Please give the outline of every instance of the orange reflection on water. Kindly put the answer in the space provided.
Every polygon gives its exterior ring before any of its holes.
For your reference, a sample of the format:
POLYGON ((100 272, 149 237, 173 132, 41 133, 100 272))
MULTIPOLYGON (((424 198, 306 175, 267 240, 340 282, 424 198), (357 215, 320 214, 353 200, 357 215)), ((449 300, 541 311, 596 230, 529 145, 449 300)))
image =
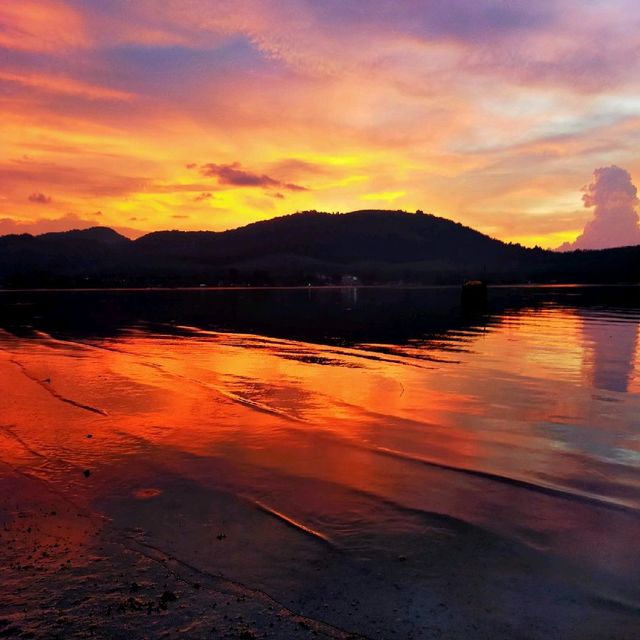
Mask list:
POLYGON ((577 512, 573 521, 561 516, 567 505, 536 489, 639 508, 635 421, 640 409, 633 381, 637 379, 637 323, 594 319, 575 311, 547 308, 508 315, 482 333, 445 336, 440 340, 390 348, 325 346, 256 336, 183 330, 181 335, 155 335, 138 331, 119 337, 86 342, 54 340, 45 335, 25 340, 4 337, 0 362, 0 384, 13 392, 3 400, 2 460, 64 490, 83 506, 99 503, 116 494, 152 502, 164 494, 162 482, 177 477, 269 502, 270 508, 327 535, 357 535, 357 522, 376 521, 375 508, 354 505, 355 498, 446 514, 509 534, 551 537, 568 528, 577 532, 589 511, 577 512), (527 490, 525 502, 517 492, 527 490))
MULTIPOLYGON (((440 361, 422 360, 419 348, 411 347, 411 357, 248 336, 194 332, 189 337, 149 336, 139 333, 90 345, 44 339, 18 346, 3 362, 2 374, 7 385, 14 381, 14 398, 5 411, 8 421, 29 425, 29 439, 34 440, 34 426, 45 413, 47 429, 36 428, 36 439, 49 453, 64 445, 69 432, 103 431, 111 436, 107 455, 125 454, 134 437, 136 441, 205 455, 231 443, 245 456, 262 455, 277 442, 285 449, 303 433, 328 434, 362 447, 388 449, 457 466, 530 468, 529 454, 537 458, 553 453, 535 431, 538 423, 585 419, 591 413, 591 388, 625 392, 634 376, 637 324, 587 322, 575 312, 556 310, 514 315, 475 339, 468 349, 454 354, 439 352, 440 361), (62 397, 107 413, 104 419, 47 394, 47 386, 62 397), (50 381, 44 386, 25 378, 10 358, 20 361, 33 379, 50 381), (611 331, 617 332, 610 346, 611 331)), ((69 446, 74 456, 78 447, 69 446)))

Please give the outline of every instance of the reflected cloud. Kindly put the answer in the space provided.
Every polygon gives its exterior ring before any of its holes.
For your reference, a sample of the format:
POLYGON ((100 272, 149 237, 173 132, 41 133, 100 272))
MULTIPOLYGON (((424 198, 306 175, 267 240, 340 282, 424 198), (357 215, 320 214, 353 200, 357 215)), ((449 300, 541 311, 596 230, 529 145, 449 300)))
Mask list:
POLYGON ((581 313, 582 331, 584 342, 584 362, 593 387, 597 389, 622 393, 627 392, 634 376, 637 357, 639 324, 635 322, 626 322, 622 319, 601 317, 592 314, 581 313))

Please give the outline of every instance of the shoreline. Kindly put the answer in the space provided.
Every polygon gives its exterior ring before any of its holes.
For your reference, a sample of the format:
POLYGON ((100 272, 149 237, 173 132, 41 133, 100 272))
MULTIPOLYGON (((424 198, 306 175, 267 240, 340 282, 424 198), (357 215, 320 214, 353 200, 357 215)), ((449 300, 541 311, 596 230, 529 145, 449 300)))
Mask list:
MULTIPOLYGON (((14 293, 79 292, 137 292, 160 291, 242 291, 253 290, 257 291, 300 290, 351 290, 355 289, 408 290, 460 289, 462 285, 462 281, 460 284, 430 285, 398 285, 388 284, 366 285, 284 285, 262 286, 182 286, 118 287, 36 288, 0 288, 0 293, 14 293)), ((640 288, 640 282, 624 283, 626 282, 604 283, 575 282, 577 283, 546 283, 486 284, 491 289, 548 289, 595 288, 640 288)))

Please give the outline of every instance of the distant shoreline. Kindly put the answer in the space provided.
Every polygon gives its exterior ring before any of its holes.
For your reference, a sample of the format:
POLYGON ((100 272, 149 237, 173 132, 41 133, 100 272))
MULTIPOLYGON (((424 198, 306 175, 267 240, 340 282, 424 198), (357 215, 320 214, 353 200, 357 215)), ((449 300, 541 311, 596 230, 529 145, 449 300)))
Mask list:
MULTIPOLYGON (((127 287, 62 287, 0 288, 0 294, 11 293, 66 292, 119 292, 206 291, 251 291, 288 290, 343 290, 362 289, 366 290, 381 289, 390 290, 461 289, 461 284, 405 285, 383 284, 367 285, 281 285, 257 286, 253 285, 243 286, 175 286, 127 287)), ((611 288, 615 287, 626 288, 640 287, 640 282, 597 283, 581 282, 574 283, 521 283, 507 284, 503 283, 486 285, 491 289, 528 288, 562 289, 577 288, 611 288)))
POLYGON ((224 232, 154 232, 133 241, 106 227, 57 233, 0 237, 0 287, 15 290, 119 289, 148 290, 169 288, 202 289, 373 287, 409 288, 460 285, 469 279, 509 285, 534 283, 547 285, 584 283, 613 284, 640 283, 640 246, 562 253, 505 243, 447 219, 427 214, 365 209, 340 215, 309 211, 276 218, 224 232))

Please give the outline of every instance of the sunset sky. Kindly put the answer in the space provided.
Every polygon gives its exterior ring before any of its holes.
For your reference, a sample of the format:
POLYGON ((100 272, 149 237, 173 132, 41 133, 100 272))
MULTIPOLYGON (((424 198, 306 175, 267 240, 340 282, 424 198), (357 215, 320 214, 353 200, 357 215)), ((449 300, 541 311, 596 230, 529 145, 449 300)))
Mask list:
POLYGON ((614 164, 627 170, 637 185, 640 179, 640 5, 634 0, 248 0, 1 0, 0 9, 0 234, 107 225, 133 236, 156 229, 224 229, 304 209, 339 211, 369 208, 420 209, 454 219, 504 240, 554 247, 576 238, 593 213, 583 205, 581 188, 590 181, 594 169, 614 164))

